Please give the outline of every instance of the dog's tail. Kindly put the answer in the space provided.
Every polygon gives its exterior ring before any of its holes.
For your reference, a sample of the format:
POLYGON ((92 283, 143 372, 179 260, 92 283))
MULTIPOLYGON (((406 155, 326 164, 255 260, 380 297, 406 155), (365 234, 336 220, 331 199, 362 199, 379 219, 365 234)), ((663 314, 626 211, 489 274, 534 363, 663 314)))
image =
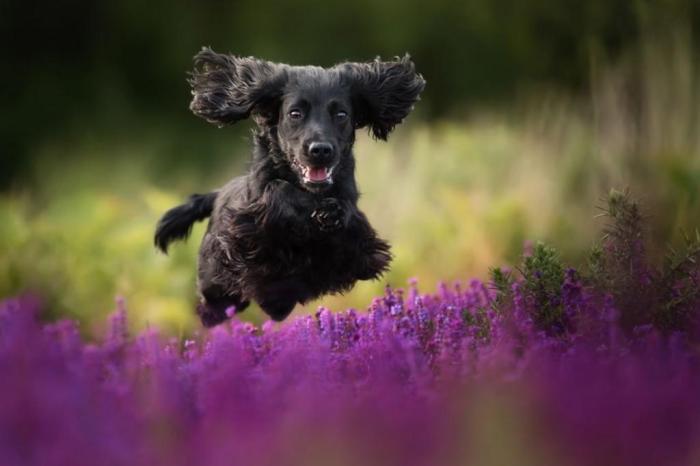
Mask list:
POLYGON ((158 222, 154 238, 154 245, 167 254, 168 247, 171 242, 184 239, 188 237, 195 222, 203 220, 211 215, 218 192, 212 192, 205 194, 195 194, 191 195, 186 203, 168 210, 158 222))

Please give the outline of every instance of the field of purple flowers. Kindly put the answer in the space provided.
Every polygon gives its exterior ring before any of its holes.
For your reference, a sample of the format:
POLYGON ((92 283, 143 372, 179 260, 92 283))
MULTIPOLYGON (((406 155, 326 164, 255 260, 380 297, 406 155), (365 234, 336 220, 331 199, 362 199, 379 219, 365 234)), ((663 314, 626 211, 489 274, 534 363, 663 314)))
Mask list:
POLYGON ((700 237, 690 238, 681 250, 672 252, 664 266, 654 267, 644 252, 642 219, 637 205, 624 194, 612 193, 606 211, 610 221, 599 247, 580 271, 564 267, 554 249, 537 243, 513 271, 494 269, 490 281, 441 286, 435 293, 421 293, 415 282, 374 299, 367 311, 332 312, 321 308, 316 315, 294 318, 280 327, 268 323, 259 328, 237 320, 184 341, 164 339, 154 329, 133 337, 127 334, 125 305, 119 302, 103 342, 85 343, 73 322, 39 323, 40 302, 29 297, 4 300, 0 312, 0 465, 358 465, 534 464, 541 465, 700 465, 700 373, 698 316, 700 312, 700 237))

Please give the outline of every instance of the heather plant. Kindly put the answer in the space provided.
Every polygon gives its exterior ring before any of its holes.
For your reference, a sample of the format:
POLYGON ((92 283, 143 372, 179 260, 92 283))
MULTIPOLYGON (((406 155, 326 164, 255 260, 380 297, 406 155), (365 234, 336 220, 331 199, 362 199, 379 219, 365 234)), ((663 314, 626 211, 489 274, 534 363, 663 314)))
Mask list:
POLYGON ((671 247, 666 259, 666 266, 660 281, 661 305, 653 317, 656 325, 660 328, 666 330, 698 329, 693 327, 697 325, 698 313, 700 306, 700 231, 696 230, 694 236, 684 234, 684 242, 681 249, 676 250, 671 247))
POLYGON ((561 300, 561 290, 564 279, 564 271, 558 254, 555 249, 539 242, 534 247, 531 253, 524 256, 521 272, 523 277, 523 291, 525 298, 532 301, 532 307, 535 311, 533 318, 536 324, 545 329, 555 332, 563 331, 564 321, 563 308, 561 300))
POLYGON ((616 304, 622 313, 621 320, 624 327, 631 328, 649 320, 656 297, 654 272, 649 264, 645 244, 646 238, 643 219, 639 206, 630 196, 628 191, 611 190, 600 215, 608 220, 603 230, 602 245, 602 255, 594 251, 590 262, 597 263, 592 269, 596 274, 595 279, 603 288, 614 295, 616 304))
POLYGON ((237 320, 185 340, 165 337, 154 327, 134 336, 128 330, 125 301, 119 300, 102 339, 85 343, 73 321, 40 323, 40 300, 29 297, 7 299, 0 304, 0 458, 2 465, 105 464, 223 464, 371 464, 430 465, 434 464, 693 465, 700 459, 700 373, 694 317, 700 310, 697 288, 698 234, 672 255, 663 269, 652 268, 638 243, 638 229, 614 226, 638 209, 626 193, 622 199, 615 193, 616 214, 595 260, 600 275, 565 267, 554 248, 536 243, 514 270, 492 269, 492 281, 442 284, 432 293, 421 292, 415 279, 405 290, 388 288, 365 309, 334 312, 322 307, 313 315, 301 315, 280 326, 267 322, 259 326, 237 320), (635 279, 649 280, 653 298, 630 320, 625 315, 632 300, 623 293, 635 291, 627 270, 619 264, 645 264, 635 279), (630 284, 630 289, 618 292, 612 287, 630 284))
POLYGON ((700 300, 698 284, 700 251, 700 232, 696 231, 694 236, 684 234, 684 242, 678 250, 671 247, 663 263, 654 267, 654 260, 647 252, 646 243, 648 234, 645 230, 643 217, 639 205, 631 197, 628 191, 612 190, 601 213, 608 220, 599 246, 593 248, 588 261, 589 281, 600 290, 611 295, 619 312, 621 326, 629 331, 640 325, 651 324, 664 333, 685 330, 694 334, 700 300))
POLYGON ((492 287, 495 293, 494 302, 494 306, 497 310, 502 306, 506 305, 509 301, 510 293, 514 280, 511 270, 498 267, 494 267, 489 270, 489 273, 492 287))

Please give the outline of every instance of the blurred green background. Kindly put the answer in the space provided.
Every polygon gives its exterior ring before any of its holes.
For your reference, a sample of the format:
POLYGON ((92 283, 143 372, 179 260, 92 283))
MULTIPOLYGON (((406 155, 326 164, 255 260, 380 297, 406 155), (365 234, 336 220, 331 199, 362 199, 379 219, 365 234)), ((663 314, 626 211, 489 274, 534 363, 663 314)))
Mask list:
MULTIPOLYGON (((331 65, 344 60, 360 61, 410 52, 428 83, 421 103, 387 143, 372 141, 363 131, 356 147, 363 210, 394 247, 394 266, 382 282, 363 283, 345 296, 324 298, 297 311, 312 312, 320 303, 335 309, 366 306, 386 283, 402 287, 409 277, 417 277, 426 290, 438 282, 484 277, 489 266, 516 263, 526 240, 547 240, 573 262, 582 260, 601 226, 594 221, 599 200, 611 187, 628 188, 645 205, 654 246, 658 252, 700 223, 700 8, 698 0, 591 0, 584 2, 552 0, 318 1, 143 1, 98 2, 83 0, 48 2, 5 0, 0 3, 0 40, 2 52, 0 83, 0 298, 28 291, 44 296, 50 318, 65 316, 80 319, 86 333, 97 332, 118 295, 125 298, 135 327, 158 325, 177 335, 190 331, 196 323, 193 316, 196 249, 205 225, 197 226, 189 243, 176 245, 167 258, 152 247, 152 229, 161 214, 191 193, 211 190, 246 170, 250 121, 225 129, 217 129, 188 113, 189 91, 185 78, 193 55, 201 46, 295 64, 331 65)), ((263 317, 255 308, 244 317, 259 322, 263 317)))

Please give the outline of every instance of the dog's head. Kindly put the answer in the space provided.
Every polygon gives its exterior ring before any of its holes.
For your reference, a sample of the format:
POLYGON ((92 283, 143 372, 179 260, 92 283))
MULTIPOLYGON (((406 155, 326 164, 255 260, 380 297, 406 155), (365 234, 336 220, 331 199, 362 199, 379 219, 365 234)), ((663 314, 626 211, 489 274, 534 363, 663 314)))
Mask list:
POLYGON ((350 157, 356 129, 367 127, 376 138, 385 140, 394 127, 408 115, 423 89, 425 82, 408 56, 385 62, 378 59, 367 63, 343 63, 330 68, 277 64, 250 57, 239 57, 216 53, 205 47, 195 58, 195 69, 190 80, 193 96, 190 108, 196 115, 220 126, 234 123, 250 116, 276 139, 275 143, 304 188, 315 191, 322 190, 332 185, 334 173, 346 157, 350 157))

